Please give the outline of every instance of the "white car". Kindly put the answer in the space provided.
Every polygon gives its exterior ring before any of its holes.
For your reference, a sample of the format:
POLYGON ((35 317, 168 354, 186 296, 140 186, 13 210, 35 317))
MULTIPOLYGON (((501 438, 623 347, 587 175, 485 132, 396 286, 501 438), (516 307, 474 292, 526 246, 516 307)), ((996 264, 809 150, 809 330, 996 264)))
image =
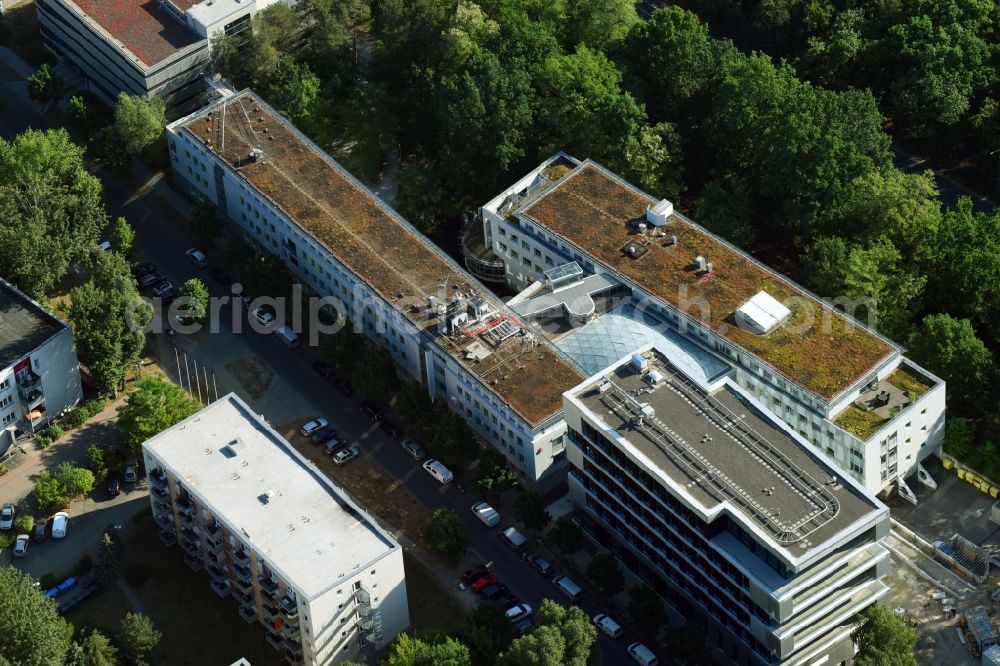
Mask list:
POLYGON ((52 535, 53 539, 60 539, 65 537, 68 526, 69 515, 65 512, 59 512, 54 515, 52 525, 52 535))
POLYGON ((24 557, 27 550, 30 538, 28 534, 22 534, 17 536, 14 546, 13 553, 13 557, 24 557))
POLYGON ((300 434, 307 437, 311 435, 320 429, 325 427, 329 424, 326 418, 316 418, 303 425, 300 430, 300 434))
POLYGON ((275 322, 275 315, 263 306, 258 306, 251 311, 253 315, 262 326, 269 327, 275 322))
POLYGON ((5 504, 0 512, 0 529, 5 530, 12 529, 15 511, 13 504, 5 504))
POLYGON ((352 447, 344 448, 333 455, 333 462, 338 465, 343 465, 357 457, 359 453, 357 449, 352 447))
POLYGON ((532 615, 533 611, 532 607, 527 604, 519 604, 512 607, 505 612, 505 616, 507 620, 513 623, 517 623, 524 619, 529 617, 532 615))
POLYGON ((606 614, 601 613, 593 616, 592 620, 595 626, 612 638, 617 638, 621 636, 623 629, 615 620, 606 614))
POLYGON ((207 259, 203 252, 196 248, 190 248, 185 253, 191 262, 200 268, 204 268, 208 265, 207 259))
POLYGON ((482 523, 489 527, 494 527, 500 523, 500 514, 486 502, 480 502, 471 506, 471 510, 482 523))

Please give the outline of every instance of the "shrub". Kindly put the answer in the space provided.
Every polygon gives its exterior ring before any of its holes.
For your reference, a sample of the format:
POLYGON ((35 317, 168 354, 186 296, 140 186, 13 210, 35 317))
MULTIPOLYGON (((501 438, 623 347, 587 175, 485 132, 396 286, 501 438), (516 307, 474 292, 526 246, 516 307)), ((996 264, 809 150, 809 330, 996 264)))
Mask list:
POLYGON ((129 566, 125 571, 124 578, 129 585, 136 587, 143 585, 152 577, 152 569, 148 564, 140 562, 129 566))
POLYGON ((47 433, 43 433, 35 436, 36 447, 43 449, 47 448, 54 441, 47 433))
POLYGON ((39 586, 41 590, 46 591, 56 586, 59 582, 55 574, 51 573, 45 573, 39 579, 39 586))
POLYGON ((35 482, 34 490, 34 494, 39 507, 43 509, 49 509, 60 508, 65 505, 66 501, 65 491, 62 484, 53 475, 46 471, 41 473, 35 482))
POLYGON ((50 437, 53 442, 59 439, 65 433, 65 429, 61 425, 57 424, 53 424, 47 429, 46 434, 50 437))
POLYGON ((78 560, 70 574, 75 577, 79 577, 83 576, 91 571, 93 567, 93 562, 91 556, 88 554, 84 554, 78 560))
POLYGON ((20 513, 15 518, 13 526, 14 526, 14 531, 19 534, 30 533, 34 526, 35 520, 32 515, 25 513, 20 513))
POLYGON ((95 473, 96 473, 105 468, 105 452, 104 448, 95 444, 91 444, 86 451, 86 456, 89 469, 95 473))
POLYGON ((6 465, 2 464, 0 464, 0 476, 1 476, 7 473, 8 469, 6 465))
POLYGON ((16 538, 16 536, 12 533, 5 533, 0 533, 0 549, 8 548, 12 546, 16 538))
POLYGON ((86 422, 87 418, 86 414, 79 408, 77 408, 67 413, 63 418, 62 423, 69 429, 75 429, 81 427, 86 422))

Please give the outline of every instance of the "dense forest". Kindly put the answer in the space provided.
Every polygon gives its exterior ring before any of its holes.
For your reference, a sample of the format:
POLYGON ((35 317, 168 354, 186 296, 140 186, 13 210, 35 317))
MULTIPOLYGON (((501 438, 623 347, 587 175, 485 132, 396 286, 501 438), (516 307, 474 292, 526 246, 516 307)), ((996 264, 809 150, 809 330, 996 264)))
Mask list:
MULTIPOLYGON (((869 297, 877 306, 877 328, 910 348, 910 356, 949 381, 949 450, 999 480, 1000 384, 994 354, 1000 344, 1000 215, 976 213, 967 199, 954 208, 942 207, 932 173, 903 174, 893 165, 887 113, 918 134, 950 142, 968 140, 987 153, 998 139, 998 7, 990 0, 844 0, 748 0, 740 6, 754 30, 769 30, 784 57, 745 51, 729 40, 716 37, 696 14, 676 6, 661 8, 643 21, 630 0, 302 0, 295 11, 279 5, 257 17, 254 31, 218 39, 214 47, 219 70, 237 86, 251 86, 363 179, 377 180, 387 149, 401 152, 399 209, 432 237, 452 243, 449 217, 483 202, 555 150, 597 160, 653 194, 675 200, 700 223, 777 266, 823 296, 869 297)), ((727 12, 737 0, 705 0, 705 11, 727 12)))

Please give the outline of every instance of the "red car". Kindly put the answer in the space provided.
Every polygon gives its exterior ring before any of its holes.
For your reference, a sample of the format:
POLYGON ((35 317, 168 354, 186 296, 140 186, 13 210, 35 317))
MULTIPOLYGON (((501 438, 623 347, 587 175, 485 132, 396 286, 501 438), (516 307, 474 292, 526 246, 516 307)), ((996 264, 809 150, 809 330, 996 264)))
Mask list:
POLYGON ((478 578, 472 583, 470 587, 473 592, 478 594, 486 587, 497 583, 498 581, 497 577, 492 572, 478 578))

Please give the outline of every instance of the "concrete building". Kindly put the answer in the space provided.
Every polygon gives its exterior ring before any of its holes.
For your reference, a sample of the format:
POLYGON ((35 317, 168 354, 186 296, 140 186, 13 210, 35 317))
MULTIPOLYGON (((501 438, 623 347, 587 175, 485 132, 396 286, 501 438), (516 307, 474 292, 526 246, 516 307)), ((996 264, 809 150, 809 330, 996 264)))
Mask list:
POLYGON ((355 503, 234 394, 229 394, 143 444, 144 463, 149 478, 152 512, 165 542, 182 546, 185 562, 193 569, 207 572, 213 592, 236 599, 239 614, 246 622, 264 624, 265 639, 291 663, 331 665, 383 647, 409 624, 401 546, 355 503))
POLYGON ((431 396, 464 417, 473 429, 507 456, 513 468, 530 481, 557 479, 565 467, 561 395, 584 377, 543 340, 536 339, 516 315, 471 276, 254 94, 242 91, 175 122, 166 131, 176 184, 194 198, 212 201, 254 247, 279 256, 308 289, 331 300, 367 338, 389 350, 404 374, 424 385, 431 396))
POLYGON ((37 303, 6 281, 0 279, 0 428, 9 431, 0 438, 0 456, 6 451, 17 433, 34 433, 45 427, 50 420, 77 404, 82 396, 79 368, 71 330, 67 323, 49 313, 37 303))
POLYGON ((136 96, 157 95, 162 97, 171 109, 190 110, 204 104, 205 84, 204 79, 209 70, 210 37, 220 32, 234 34, 246 28, 251 18, 266 7, 285 0, 40 0, 36 4, 44 45, 59 60, 81 71, 90 90, 112 106, 120 91, 136 96))
POLYGON ((662 595, 684 619, 707 627, 709 642, 739 664, 784 665, 846 664, 855 656, 851 635, 855 614, 887 597, 888 587, 880 581, 889 568, 889 553, 880 540, 889 533, 889 510, 853 478, 841 474, 820 451, 770 411, 728 374, 707 380, 685 374, 671 353, 647 344, 565 394, 565 416, 569 427, 570 499, 582 512, 584 529, 615 554, 628 569, 662 595))
POLYGON ((639 345, 650 342, 667 344, 712 375, 722 363, 735 381, 872 492, 894 490, 916 502, 906 480, 915 478, 934 485, 919 463, 931 454, 940 454, 944 431, 945 383, 905 357, 899 345, 841 313, 835 306, 852 304, 825 302, 675 211, 671 203, 647 195, 595 163, 557 153, 481 208, 482 234, 466 234, 466 262, 474 273, 493 278, 498 260, 504 262, 507 284, 523 292, 507 303, 584 373, 590 374, 639 345))

